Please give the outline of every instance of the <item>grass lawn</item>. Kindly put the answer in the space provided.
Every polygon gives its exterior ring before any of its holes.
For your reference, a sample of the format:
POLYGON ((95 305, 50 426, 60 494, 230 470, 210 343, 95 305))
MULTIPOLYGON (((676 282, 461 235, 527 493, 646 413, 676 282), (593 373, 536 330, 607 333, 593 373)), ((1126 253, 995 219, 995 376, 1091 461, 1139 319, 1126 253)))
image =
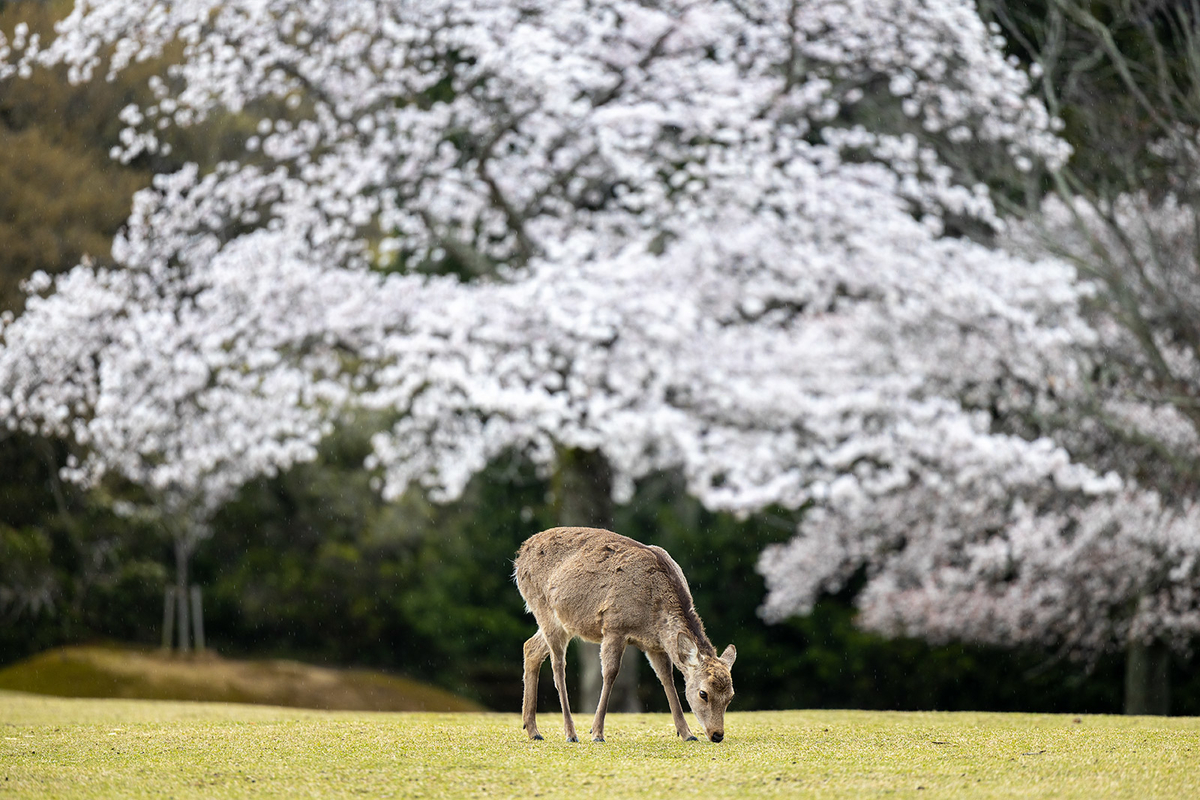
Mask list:
POLYGON ((960 798, 1080 797, 1200 798, 1200 719, 961 713, 894 713, 831 711, 747 712, 728 715, 724 743, 679 742, 667 715, 611 715, 606 728, 608 744, 563 743, 556 714, 542 713, 543 742, 528 742, 517 714, 321 712, 248 705, 157 701, 68 699, 0 691, 0 798, 35 797, 388 797, 745 797, 772 796, 960 798))

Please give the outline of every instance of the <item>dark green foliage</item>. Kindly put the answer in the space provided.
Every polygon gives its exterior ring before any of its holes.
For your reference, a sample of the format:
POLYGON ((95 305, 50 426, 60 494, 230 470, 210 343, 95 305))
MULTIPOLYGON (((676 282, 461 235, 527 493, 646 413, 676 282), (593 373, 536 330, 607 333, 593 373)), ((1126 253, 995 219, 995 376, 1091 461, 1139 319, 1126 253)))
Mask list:
MULTIPOLYGON (((416 676, 478 699, 497 711, 520 708, 522 643, 536 628, 511 580, 511 560, 524 537, 551 525, 553 499, 531 469, 515 460, 495 465, 473 481, 461 502, 439 508, 411 495, 393 506, 380 502, 360 468, 366 440, 344 432, 329 446, 322 461, 248 488, 218 520, 217 534, 199 550, 196 575, 206 586, 210 642, 227 654, 275 654, 340 664, 370 666, 416 676)), ((617 530, 667 548, 686 571, 699 612, 716 647, 738 645, 736 709, 791 708, 961 709, 1120 712, 1121 664, 1104 660, 1089 674, 1073 661, 1038 652, 1013 653, 959 645, 936 648, 915 640, 887 640, 856 629, 849 597, 826 598, 809 617, 768 626, 755 613, 766 591, 754 566, 763 547, 792 535, 787 519, 766 517, 744 521, 705 512, 679 491, 676 480, 662 478, 645 484, 633 504, 618 511, 617 530)), ((648 710, 666 710, 660 687, 646 671, 640 691, 648 710)), ((547 673, 540 684, 544 709, 557 705, 547 673)))
MULTIPOLYGON (((193 574, 204 589, 209 644, 227 656, 285 656, 329 664, 373 667, 421 678, 507 711, 520 708, 522 643, 537 629, 511 580, 512 560, 523 538, 552 524, 553 504, 547 484, 518 459, 495 464, 471 483, 463 500, 448 506, 433 506, 412 493, 397 504, 382 503, 360 466, 367 447, 363 432, 348 429, 327 444, 321 460, 249 486, 216 520, 214 537, 199 548, 193 574)), ((763 547, 791 535, 788 519, 765 517, 745 521, 707 513, 675 489, 679 482, 666 478, 646 482, 632 504, 618 511, 618 530, 667 548, 684 569, 714 645, 737 644, 735 711, 768 708, 980 709, 1119 713, 1122 669, 1119 657, 1103 660, 1089 674, 1073 661, 1038 652, 1015 653, 958 645, 935 648, 916 640, 885 640, 856 629, 848 596, 827 598, 807 617, 767 626, 755 613, 766 591, 754 566, 763 547)), ((0 443, 0 474, 16 478, 0 485, 0 586, 49 580, 50 607, 6 606, 0 613, 0 664, 59 644, 105 638, 152 644, 159 640, 168 546, 161 533, 112 516, 83 494, 58 484, 49 465, 63 453, 37 454, 49 444, 14 436, 0 443)), ((1196 680, 1181 661, 1174 664, 1175 714, 1200 713, 1196 680)), ((646 670, 640 691, 648 710, 666 710, 661 689, 646 670)), ((548 675, 542 676, 543 709, 557 705, 548 675)))
POLYGON ((333 663, 379 667, 418 676, 502 708, 519 702, 520 644, 532 631, 511 578, 512 560, 521 541, 541 525, 527 509, 544 504, 545 488, 526 467, 495 466, 472 484, 462 502, 443 507, 429 504, 412 493, 396 505, 382 503, 361 466, 366 452, 366 438, 347 430, 327 445, 324 460, 248 487, 216 520, 214 538, 199 549, 194 575, 208 587, 206 613, 211 643, 223 652, 283 654, 333 663))
POLYGON ((65 455, 50 443, 10 434, 0 442, 0 556, 0 661, 7 663, 56 645, 85 639, 108 638, 132 642, 154 642, 167 572, 162 565, 162 541, 157 532, 115 517, 92 497, 58 481, 56 463, 65 455))

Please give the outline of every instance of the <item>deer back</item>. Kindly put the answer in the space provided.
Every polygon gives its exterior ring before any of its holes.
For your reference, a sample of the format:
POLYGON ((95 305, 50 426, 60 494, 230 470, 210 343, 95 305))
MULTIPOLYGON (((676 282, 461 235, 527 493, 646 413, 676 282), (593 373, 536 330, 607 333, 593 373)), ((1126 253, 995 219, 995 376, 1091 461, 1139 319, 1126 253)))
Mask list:
POLYGON ((547 624, 558 624, 571 635, 599 642, 605 632, 620 633, 641 646, 656 650, 669 650, 679 631, 686 631, 703 648, 712 649, 694 610, 691 595, 681 570, 665 551, 606 530, 586 528, 554 528, 530 537, 520 549, 514 570, 518 588, 543 631, 547 624))

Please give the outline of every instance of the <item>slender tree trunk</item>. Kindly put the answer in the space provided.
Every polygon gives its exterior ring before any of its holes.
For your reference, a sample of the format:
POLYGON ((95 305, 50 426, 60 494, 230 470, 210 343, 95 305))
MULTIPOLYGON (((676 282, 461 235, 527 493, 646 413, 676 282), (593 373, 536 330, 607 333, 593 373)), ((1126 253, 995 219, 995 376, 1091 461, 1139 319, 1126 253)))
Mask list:
MULTIPOLYGON (((592 451, 562 449, 559 453, 558 469, 553 483, 557 522, 563 526, 593 527, 611 529, 613 525, 612 471, 602 454, 592 451)), ((610 696, 609 710, 621 712, 640 712, 642 708, 638 692, 639 651, 630 646, 624 653, 617 679, 610 696)), ((598 644, 580 641, 576 643, 580 659, 580 713, 593 713, 598 705, 601 686, 601 668, 598 644)))
POLYGON ((187 653, 190 649, 189 635, 190 631, 189 597, 188 586, 188 570, 192 547, 185 537, 180 536, 175 539, 176 573, 176 604, 178 615, 178 648, 180 653, 187 653))
POLYGON ((206 649, 203 617, 201 588, 197 585, 191 585, 190 590, 191 614, 193 625, 193 637, 195 651, 200 652, 206 649))
POLYGON ((190 562, 198 545, 210 532, 206 524, 176 510, 161 512, 168 532, 172 537, 176 570, 174 586, 166 588, 164 600, 164 617, 163 646, 166 650, 176 646, 180 653, 189 653, 193 648, 198 651, 205 650, 205 640, 200 588, 190 584, 190 562))
POLYGON ((1170 706, 1170 676, 1171 654, 1168 647, 1158 642, 1148 644, 1141 642, 1130 642, 1127 651, 1125 685, 1125 713, 1137 715, 1168 715, 1170 706))

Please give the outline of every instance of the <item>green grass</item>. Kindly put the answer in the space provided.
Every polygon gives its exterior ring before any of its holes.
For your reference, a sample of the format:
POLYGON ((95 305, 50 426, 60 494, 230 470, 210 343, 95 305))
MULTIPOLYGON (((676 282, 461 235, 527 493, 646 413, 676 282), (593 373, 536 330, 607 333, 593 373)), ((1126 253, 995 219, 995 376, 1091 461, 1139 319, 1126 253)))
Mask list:
POLYGON ((727 718, 725 743, 679 742, 667 715, 611 715, 606 728, 608 744, 567 744, 559 739, 556 715, 544 713, 541 728, 551 738, 533 744, 526 739, 517 714, 320 712, 245 705, 118 700, 78 700, 0 692, 0 797, 336 797, 738 797, 773 796, 959 798, 1096 797, 1181 798, 1200 796, 1200 719, 957 713, 898 713, 819 711, 732 713, 727 718))
POLYGON ((116 647, 69 647, 48 651, 0 670, 0 689, 69 697, 124 698, 251 703, 318 709, 409 711, 479 711, 482 706, 441 689, 406 678, 365 670, 328 669, 286 660, 241 661, 222 658, 211 652, 182 656, 155 650, 140 651, 116 647))

